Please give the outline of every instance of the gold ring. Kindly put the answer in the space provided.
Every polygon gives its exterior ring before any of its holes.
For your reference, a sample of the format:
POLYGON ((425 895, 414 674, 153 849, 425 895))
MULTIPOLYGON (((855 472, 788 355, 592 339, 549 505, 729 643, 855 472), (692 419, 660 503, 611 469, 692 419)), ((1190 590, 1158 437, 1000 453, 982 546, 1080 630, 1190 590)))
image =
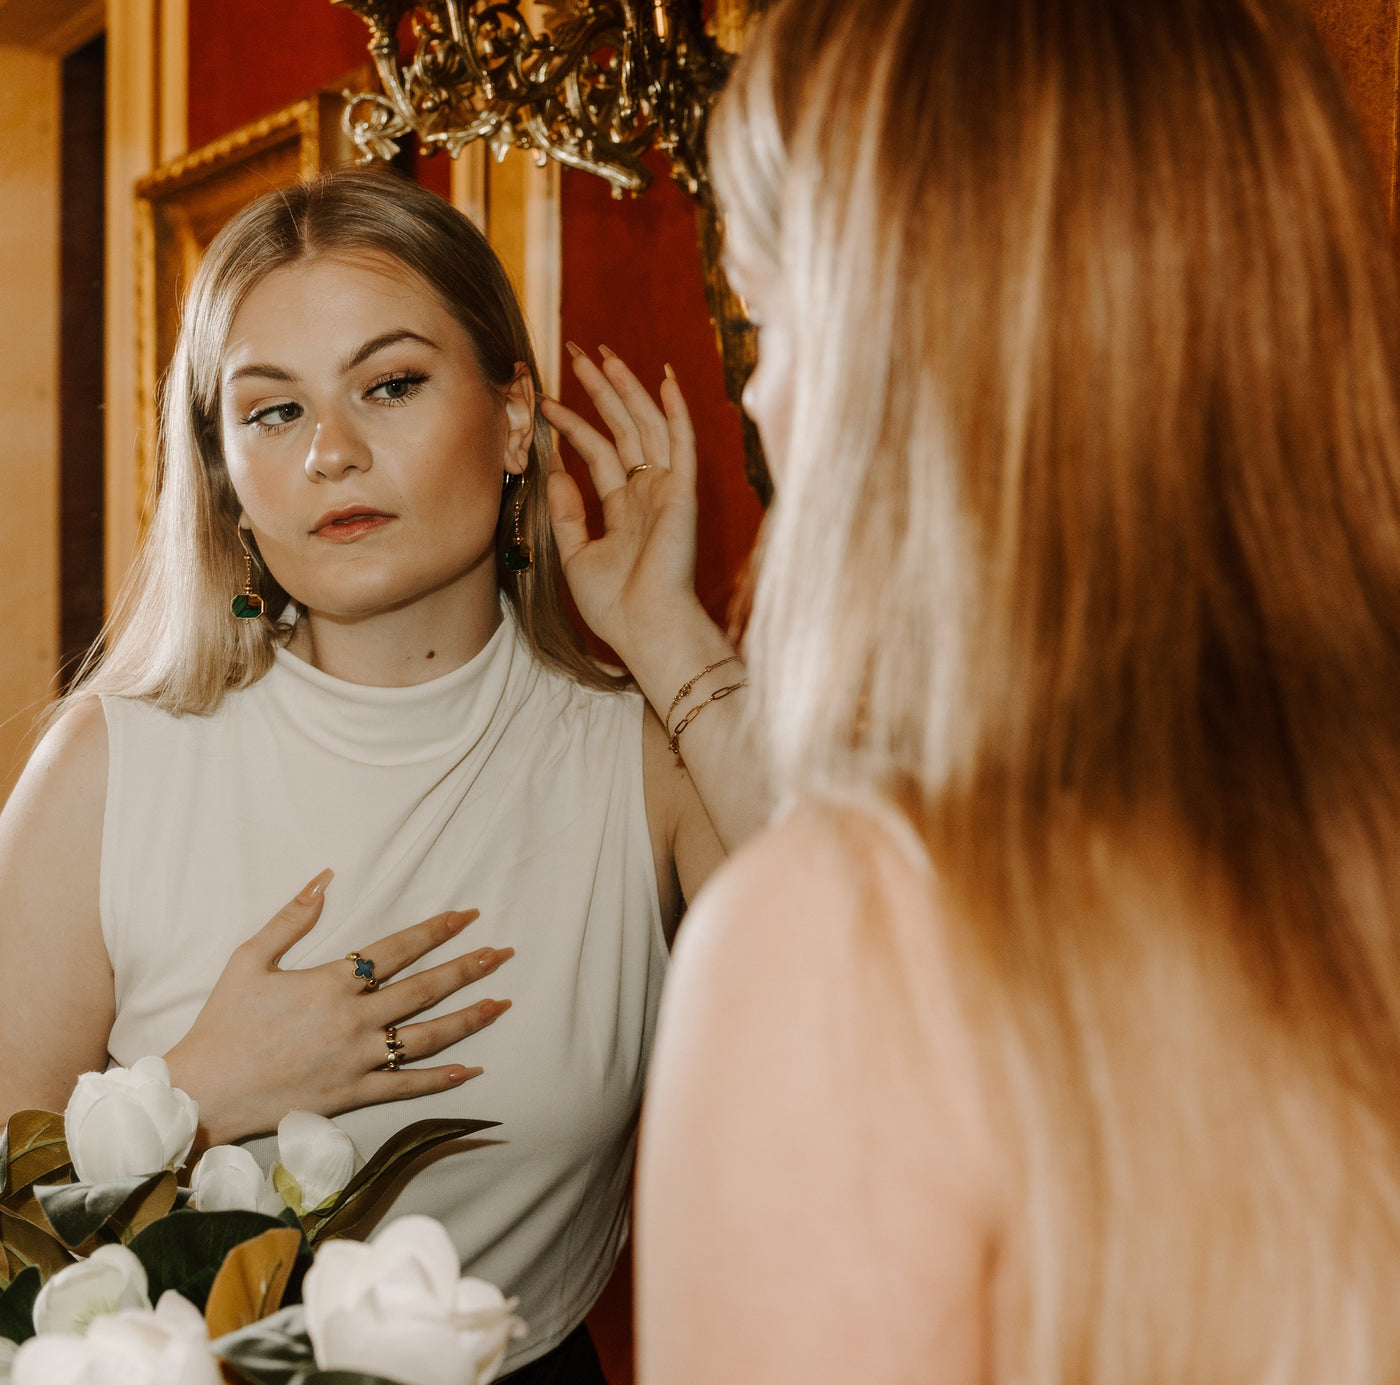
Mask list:
POLYGON ((374 977, 375 964, 372 960, 362 957, 358 951, 347 954, 346 959, 354 963, 354 974, 364 981, 364 992, 372 992, 378 988, 379 983, 374 977))
POLYGON ((405 1045, 397 1036, 397 1026, 389 1025, 384 1029, 386 1054, 385 1067, 390 1071, 397 1071, 401 1065, 403 1052, 405 1045))
POLYGON ((625 474, 625 481, 629 480, 636 474, 651 468, 651 464, 643 462, 628 469, 625 474))

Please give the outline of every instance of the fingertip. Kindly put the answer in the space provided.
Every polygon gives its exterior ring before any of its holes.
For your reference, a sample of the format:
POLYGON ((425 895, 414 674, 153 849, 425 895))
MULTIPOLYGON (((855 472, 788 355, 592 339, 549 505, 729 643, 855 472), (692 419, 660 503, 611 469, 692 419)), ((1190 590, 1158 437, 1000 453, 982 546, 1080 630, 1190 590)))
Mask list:
POLYGON ((481 1074, 485 1070, 481 1067, 469 1068, 453 1067, 448 1071, 447 1080, 454 1085, 458 1085, 481 1074))
POLYGON ((667 379, 674 383, 678 384, 678 380, 675 372, 670 363, 666 363, 664 367, 664 373, 667 379))
POLYGON ((567 349, 575 360, 587 354, 571 340, 565 342, 567 349))
POLYGON ((313 905, 321 900, 327 887, 334 875, 333 870, 328 867, 323 870, 306 885, 297 895, 295 902, 307 906, 313 905))
POLYGON ((551 474, 560 474, 565 472, 565 467, 562 455, 559 449, 552 449, 549 454, 548 461, 548 472, 551 474))

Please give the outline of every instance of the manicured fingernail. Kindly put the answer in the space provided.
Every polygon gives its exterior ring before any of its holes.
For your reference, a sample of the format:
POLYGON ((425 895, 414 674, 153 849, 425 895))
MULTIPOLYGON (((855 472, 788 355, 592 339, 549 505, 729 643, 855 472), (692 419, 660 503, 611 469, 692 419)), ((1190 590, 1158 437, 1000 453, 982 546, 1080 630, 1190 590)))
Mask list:
POLYGON ((616 353, 605 345, 600 344, 598 348, 600 354, 606 358, 611 359, 616 358, 616 353))
POLYGON ((494 949, 486 948, 479 951, 475 956, 479 966, 484 967, 490 967, 495 965, 497 960, 498 954, 494 949))
POLYGON ((484 1069, 479 1067, 469 1069, 455 1068, 448 1072, 448 1081, 454 1084, 459 1084, 471 1078, 481 1075, 484 1069))
POLYGON ((551 451, 549 457, 549 472, 563 472, 565 469, 562 455, 557 449, 551 451))
POLYGON ((511 1007, 511 1000, 491 1000, 483 1004, 487 1016, 484 1023, 492 1023, 511 1007))
POLYGON ((665 376, 674 382, 677 382, 677 376, 671 365, 668 363, 664 366, 665 376))
POLYGON ((332 869, 326 868, 307 884, 297 896, 297 902, 305 905, 309 905, 315 902, 317 898, 323 894, 334 873, 332 869))
POLYGON ((586 354, 581 348, 571 341, 565 343, 568 350, 575 359, 586 354))
POLYGON ((449 930, 453 933, 459 932, 480 915, 475 909, 466 911, 455 911, 448 921, 449 930))

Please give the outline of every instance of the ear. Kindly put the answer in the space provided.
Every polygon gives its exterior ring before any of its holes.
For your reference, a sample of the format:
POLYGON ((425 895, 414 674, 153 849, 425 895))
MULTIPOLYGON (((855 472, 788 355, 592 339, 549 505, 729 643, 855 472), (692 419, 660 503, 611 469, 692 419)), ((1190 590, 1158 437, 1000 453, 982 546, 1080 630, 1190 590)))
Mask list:
POLYGON ((535 424, 535 395, 533 382, 528 366, 517 362, 514 376, 503 394, 508 431, 505 446, 504 469, 511 474, 523 475, 529 462, 535 424))

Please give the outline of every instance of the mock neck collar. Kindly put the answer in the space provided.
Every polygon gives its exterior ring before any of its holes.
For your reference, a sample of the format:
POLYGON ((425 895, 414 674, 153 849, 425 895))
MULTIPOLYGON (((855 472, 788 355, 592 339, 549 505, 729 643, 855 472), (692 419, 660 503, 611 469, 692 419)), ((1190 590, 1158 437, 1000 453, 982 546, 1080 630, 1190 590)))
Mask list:
POLYGON ((535 670, 533 660, 522 644, 509 606, 503 601, 503 621, 474 658, 438 678, 406 687, 384 687, 348 682, 321 671, 285 649, 278 649, 269 687, 282 715, 323 748, 349 759, 370 764, 403 764, 466 752, 499 716, 509 716, 526 692, 535 670))

